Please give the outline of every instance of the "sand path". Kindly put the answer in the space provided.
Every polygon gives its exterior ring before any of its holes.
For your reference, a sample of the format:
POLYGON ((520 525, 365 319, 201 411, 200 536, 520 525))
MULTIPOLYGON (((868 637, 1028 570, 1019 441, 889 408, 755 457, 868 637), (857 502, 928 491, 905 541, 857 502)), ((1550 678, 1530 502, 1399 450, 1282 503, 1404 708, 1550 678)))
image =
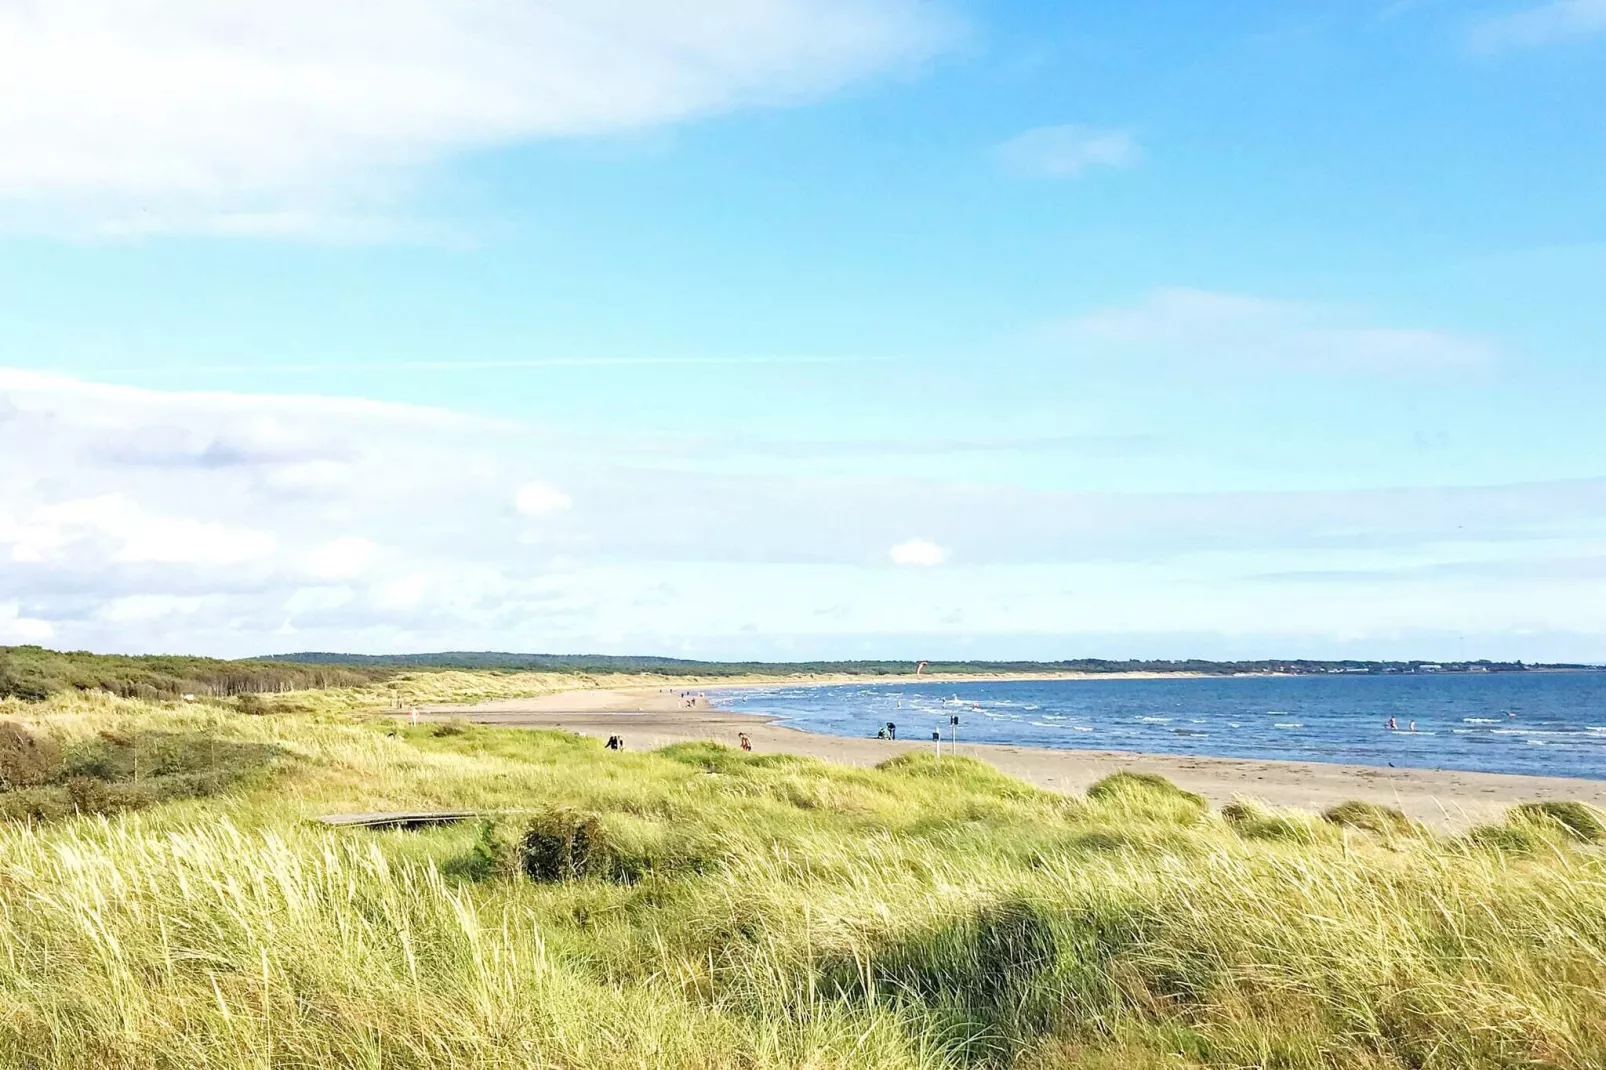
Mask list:
MULTIPOLYGON (((1441 770, 1380 768, 1322 763, 1067 750, 960 742, 959 753, 984 760, 1004 772, 1047 788, 1076 793, 1110 773, 1122 770, 1157 773, 1219 805, 1247 795, 1273 805, 1318 810, 1352 798, 1395 805, 1417 819, 1454 830, 1497 818, 1510 803, 1544 799, 1577 799, 1606 808, 1606 781, 1441 770)), ((623 735, 630 750, 647 750, 677 742, 713 740, 735 747, 738 732, 748 733, 756 752, 803 755, 865 767, 902 752, 931 749, 930 741, 851 738, 809 733, 769 723, 765 717, 714 708, 703 698, 688 706, 677 688, 645 687, 583 690, 472 705, 420 707, 420 716, 432 720, 460 718, 488 725, 559 729, 592 736, 623 735)))

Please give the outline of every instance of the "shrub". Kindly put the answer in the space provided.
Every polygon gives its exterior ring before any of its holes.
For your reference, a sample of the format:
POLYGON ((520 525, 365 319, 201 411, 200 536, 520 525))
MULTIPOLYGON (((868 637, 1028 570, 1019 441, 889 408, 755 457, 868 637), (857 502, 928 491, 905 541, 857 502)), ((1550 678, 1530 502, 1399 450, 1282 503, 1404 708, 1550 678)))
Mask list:
POLYGON ((466 875, 520 877, 541 883, 555 883, 594 878, 620 883, 633 883, 653 867, 653 859, 631 850, 608 828, 601 814, 557 806, 522 821, 493 821, 484 823, 470 858, 457 868, 466 875))
POLYGON ((0 722, 0 819, 47 821, 79 814, 107 814, 150 806, 163 801, 216 794, 268 768, 281 752, 272 745, 217 738, 205 733, 157 732, 130 733, 109 729, 63 748, 10 722, 0 722))
POLYGON ((72 816, 73 810, 64 792, 58 788, 27 788, 11 791, 0 792, 0 821, 48 822, 72 816))
POLYGON ((66 795, 75 811, 82 814, 108 815, 127 810, 143 809, 159 801, 149 786, 112 782, 90 777, 71 777, 64 785, 66 795))
POLYGON ((59 768, 61 760, 59 749, 47 737, 38 735, 19 724, 9 721, 0 721, 0 792, 43 784, 59 768))
POLYGON ((61 692, 100 690, 130 698, 175 700, 190 693, 202 696, 233 696, 241 693, 366 685, 395 674, 394 667, 329 664, 305 664, 262 661, 224 661, 200 657, 99 655, 86 652, 58 652, 35 646, 0 646, 0 698, 13 697, 35 702, 61 692))

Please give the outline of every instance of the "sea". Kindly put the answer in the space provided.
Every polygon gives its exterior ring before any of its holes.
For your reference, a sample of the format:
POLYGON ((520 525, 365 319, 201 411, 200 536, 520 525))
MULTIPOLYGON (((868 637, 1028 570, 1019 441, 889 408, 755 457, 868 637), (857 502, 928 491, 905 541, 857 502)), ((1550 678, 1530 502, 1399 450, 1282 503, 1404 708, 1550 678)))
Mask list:
POLYGON ((765 715, 799 730, 844 736, 875 736, 879 727, 892 721, 900 739, 928 740, 939 731, 945 751, 951 744, 996 743, 1039 747, 1329 762, 1365 765, 1606 778, 1606 672, 1559 672, 1285 676, 867 683, 729 689, 709 693, 719 708, 765 715))

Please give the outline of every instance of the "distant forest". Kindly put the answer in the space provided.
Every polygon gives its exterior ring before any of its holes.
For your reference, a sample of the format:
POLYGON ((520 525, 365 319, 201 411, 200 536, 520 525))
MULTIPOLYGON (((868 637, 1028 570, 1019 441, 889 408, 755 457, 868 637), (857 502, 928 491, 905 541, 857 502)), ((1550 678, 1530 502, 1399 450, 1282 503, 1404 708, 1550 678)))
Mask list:
MULTIPOLYGON (((37 646, 0 647, 0 698, 42 699, 59 692, 101 690, 126 697, 175 700, 185 695, 224 697, 317 688, 366 685, 384 681, 400 672, 456 669, 497 672, 534 671, 704 677, 823 674, 875 677, 911 674, 918 663, 907 660, 772 662, 711 662, 647 656, 566 655, 472 652, 378 655, 302 652, 239 660, 167 655, 133 656, 51 651, 37 646)), ((1276 660, 1244 661, 1075 659, 1059 661, 929 661, 926 672, 951 675, 1076 672, 1087 673, 1147 672, 1222 675, 1272 672, 1276 674, 1491 672, 1596 668, 1583 665, 1526 665, 1520 662, 1403 662, 1276 660)))
MULTIPOLYGON (((498 671, 543 671, 708 676, 823 674, 876 676, 912 674, 918 663, 910 660, 763 662, 753 661, 721 662, 642 656, 523 654, 499 652, 452 652, 386 655, 358 655, 316 652, 278 654, 261 660, 284 663, 410 668, 444 668, 498 671)), ((1490 662, 1259 660, 1252 661, 1072 659, 1059 661, 928 661, 926 671, 937 674, 1078 673, 1150 672, 1225 675, 1260 673, 1322 674, 1346 672, 1384 674, 1431 672, 1519 672, 1534 669, 1586 669, 1584 665, 1528 665, 1521 662, 1490 662)))
POLYGON ((182 656, 130 656, 54 651, 35 646, 0 647, 0 698, 43 699, 57 692, 102 690, 125 697, 155 699, 178 699, 185 695, 223 697, 303 689, 363 685, 382 680, 399 670, 377 666, 362 666, 317 662, 285 664, 269 660, 227 660, 182 656))

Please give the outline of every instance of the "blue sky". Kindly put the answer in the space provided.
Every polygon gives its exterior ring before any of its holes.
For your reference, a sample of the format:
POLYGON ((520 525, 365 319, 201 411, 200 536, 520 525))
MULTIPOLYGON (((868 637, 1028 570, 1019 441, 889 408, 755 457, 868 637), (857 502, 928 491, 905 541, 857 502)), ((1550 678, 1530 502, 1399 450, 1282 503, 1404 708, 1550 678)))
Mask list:
POLYGON ((599 650, 718 656, 1477 656, 1606 660, 1606 376, 1599 353, 1606 334, 1606 4, 1599 0, 1188 5, 914 3, 903 0, 718 0, 691 17, 650 3, 443 3, 257 6, 180 0, 139 12, 102 0, 68 1, 0 10, 0 641, 235 654, 309 648, 599 650))

